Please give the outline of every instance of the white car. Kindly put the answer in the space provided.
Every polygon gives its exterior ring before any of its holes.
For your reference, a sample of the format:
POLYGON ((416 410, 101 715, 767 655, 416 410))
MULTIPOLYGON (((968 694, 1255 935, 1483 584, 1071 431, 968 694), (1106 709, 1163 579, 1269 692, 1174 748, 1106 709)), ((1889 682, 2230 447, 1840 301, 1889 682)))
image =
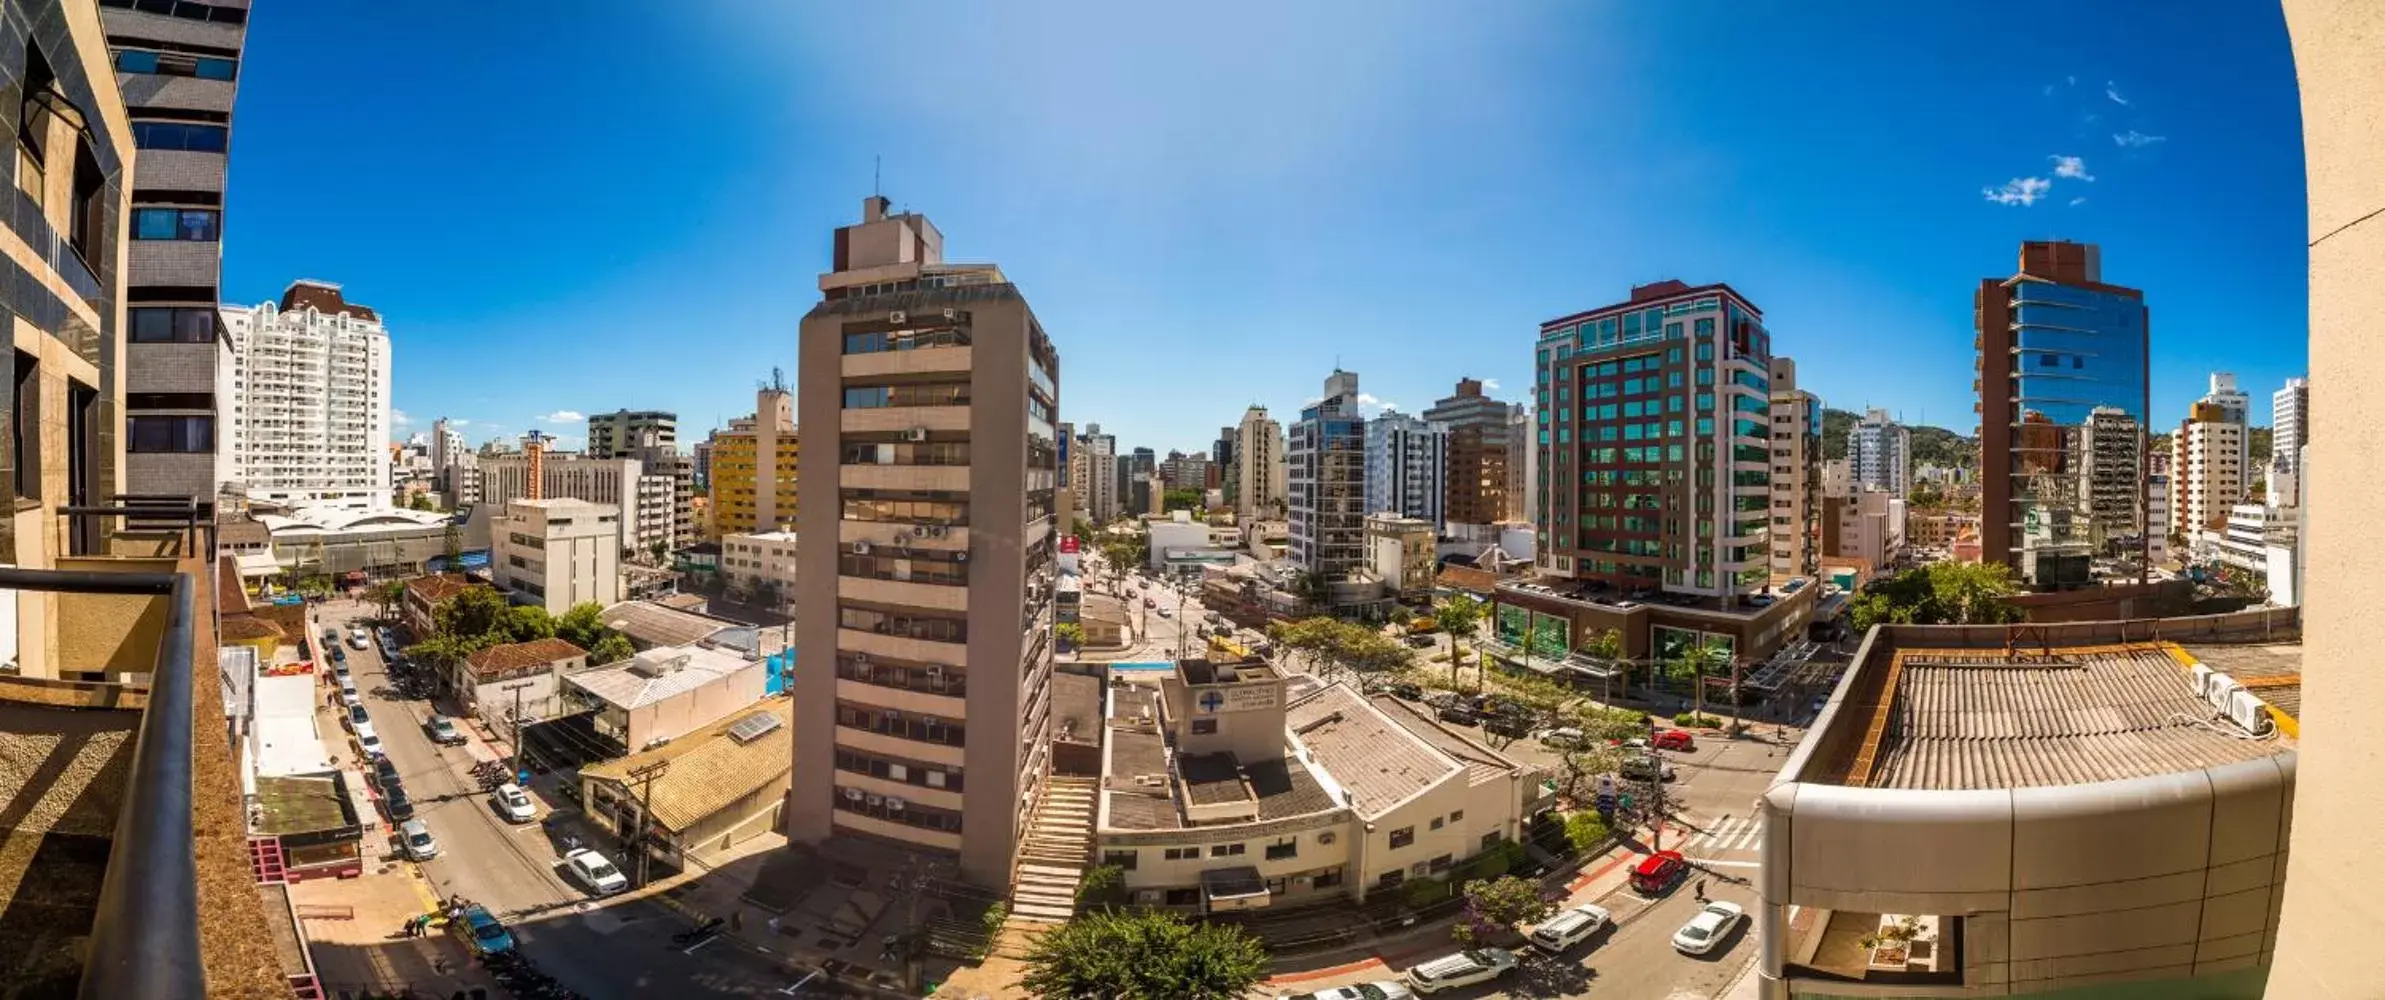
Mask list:
POLYGON ((524 790, 517 784, 507 783, 498 787, 494 794, 494 800, 501 814, 509 821, 519 823, 530 822, 536 819, 536 807, 524 790))
POLYGON ((1548 954, 1557 955, 1574 945, 1593 936, 1612 924, 1611 912, 1596 905, 1585 904, 1560 911, 1532 932, 1529 939, 1533 946, 1548 954))
POLYGON ((564 860, 573 877, 597 895, 608 895, 627 889, 627 880, 620 870, 601 854, 591 849, 581 848, 566 853, 564 860))
POLYGON ((351 628, 348 638, 348 645, 357 650, 367 649, 370 644, 367 632, 361 627, 351 628))
POLYGON ((431 860, 439 855, 439 845, 424 820, 417 818, 405 821, 401 826, 401 841, 406 855, 409 859, 417 861, 431 860))
POLYGON ((1394 979, 1369 983, 1331 988, 1315 992, 1299 994, 1279 994, 1276 1000, 1409 1000, 1413 995, 1407 986, 1394 979))
POLYGON ((1516 956, 1504 948, 1486 947, 1466 950, 1413 966, 1407 973, 1407 983, 1414 992, 1429 993, 1492 981, 1514 970, 1518 963, 1516 956))
POLYGON ((1560 749, 1570 749, 1581 746, 1586 736, 1580 729, 1572 727, 1559 727, 1550 729, 1540 734, 1539 739, 1544 745, 1560 749))
POLYGON ((380 758, 384 756, 384 749, 371 722, 363 721, 355 724, 353 730, 361 752, 368 758, 380 758))
POLYGON ((1699 955, 1708 954, 1746 918, 1743 908, 1736 904, 1719 900, 1710 902, 1672 937, 1673 947, 1686 954, 1699 955))

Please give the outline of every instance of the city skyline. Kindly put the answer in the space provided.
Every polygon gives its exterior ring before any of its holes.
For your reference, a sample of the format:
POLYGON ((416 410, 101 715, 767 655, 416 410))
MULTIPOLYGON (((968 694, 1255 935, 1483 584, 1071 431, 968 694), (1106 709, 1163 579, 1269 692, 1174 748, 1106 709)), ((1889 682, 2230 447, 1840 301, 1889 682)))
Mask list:
POLYGON ((1077 72, 1118 78, 1093 95, 1019 58, 988 64, 964 53, 917 78, 873 83, 823 40, 893 30, 870 12, 818 14, 721 1, 677 21, 632 8, 562 24, 499 11, 481 31, 422 37, 405 58, 317 43, 324 35, 414 30, 396 11, 306 8, 257 24, 231 198, 225 297, 252 302, 299 275, 343 282, 407 331, 395 348, 400 434, 449 415, 476 441, 538 427, 578 444, 579 414, 625 407, 676 411, 692 439, 742 413, 754 382, 792 363, 794 297, 827 263, 816 234, 872 188, 950 221, 954 260, 997 260, 1038 294, 1075 367, 1069 419, 1160 450, 1197 447, 1249 402, 1294 412, 1335 363, 1365 375, 1371 401, 1418 413, 1462 374, 1520 399, 1536 325, 1605 290, 1668 277, 1729 281, 1757 300, 1825 405, 1969 433, 1969 290, 2024 238, 2094 241, 2155 310, 2152 424, 2174 424, 2210 370, 2232 371, 2258 397, 2306 367, 2303 339, 2245 332, 2304 326, 2302 183, 2291 72, 2276 11, 2234 8, 2161 18, 2069 10, 2053 38, 2030 27, 2059 8, 2031 7, 1993 21, 1878 6, 1797 13, 1508 10, 1489 16, 1392 11, 1342 46, 1313 44, 1345 16, 1306 10, 1268 40, 1237 40, 1254 71, 1225 88, 1190 84, 1190 62, 1220 28, 1150 22, 1178 42, 1126 55, 1096 51, 1089 33, 1136 28, 1037 8, 992 25, 966 13, 907 31, 998 36, 1013 50, 1085 49, 1077 72), (691 195, 595 204, 612 181, 563 166, 602 122, 577 108, 602 106, 642 125, 653 160, 691 195), (388 73, 487 99, 523 132, 494 140, 508 170, 469 170, 438 116, 398 111, 388 73), (328 108, 380 122, 399 157, 320 172, 300 165, 328 108), (442 217, 344 245, 302 238, 323 204, 370 201, 393 218, 442 217), (552 32, 591 57, 512 87, 484 87, 481 66, 552 32), (967 85, 1016 134, 995 134, 935 92, 967 85), (499 393, 471 373, 533 364, 548 376, 499 393), (1849 67, 1813 42, 1827 35, 1866 45, 1876 58, 1849 67), (1693 37, 1713 46, 1711 61, 1660 60, 1693 37), (2165 50, 2211 52, 2220 64, 2168 65, 2165 50), (449 172, 453 189, 417 186, 424 168, 449 172), (690 337, 705 343, 700 365, 674 364, 690 337), (1891 43, 1978 34, 1960 47, 1891 43), (1776 76, 1806 81, 1777 93, 1757 85, 1776 76), (1601 39, 1560 50, 1550 38, 1601 39), (762 60, 752 45, 800 57, 762 60), (1618 143, 1645 156, 1598 155, 1618 143))

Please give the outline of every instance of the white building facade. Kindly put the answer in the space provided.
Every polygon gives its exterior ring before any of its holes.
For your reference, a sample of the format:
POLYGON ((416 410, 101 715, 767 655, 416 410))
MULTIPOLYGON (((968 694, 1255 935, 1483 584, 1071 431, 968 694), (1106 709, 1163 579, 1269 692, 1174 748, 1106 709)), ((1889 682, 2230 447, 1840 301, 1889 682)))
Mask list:
POLYGON ((1369 515, 1386 512, 1431 523, 1437 532, 1443 523, 1443 498, 1446 486, 1449 433, 1445 426, 1388 410, 1367 422, 1365 449, 1365 510, 1369 515))
POLYGON ((1908 496, 1910 485, 1910 430, 1890 419, 1885 409, 1872 409, 1850 427, 1847 454, 1851 473, 1856 487, 1886 491, 1899 498, 1908 496))
POLYGON ((220 309, 232 362, 220 369, 219 398, 230 400, 228 428, 218 445, 218 478, 257 498, 288 504, 373 509, 388 507, 392 484, 387 448, 391 429, 391 348, 388 333, 374 310, 344 302, 336 284, 302 281, 294 284, 281 302, 220 309))
POLYGON ((2228 509, 2243 499, 2247 486, 2246 445, 2247 431, 2242 422, 2225 420, 2225 405, 2207 400, 2196 403, 2172 440, 2171 485, 2171 513, 2175 519, 2173 531, 2192 541, 2205 528, 2225 518, 2228 509))
POLYGON ((559 616, 578 603, 593 601, 604 607, 620 602, 622 591, 619 554, 619 507, 568 498, 516 499, 505 504, 504 515, 493 522, 491 567, 496 584, 515 595, 516 603, 536 604, 559 616))
POLYGON ((2284 387, 2272 395, 2272 438, 2268 469, 2267 498, 2273 506, 2300 507, 2301 476, 2299 460, 2302 446, 2307 443, 2309 423, 2309 379, 2301 377, 2288 378, 2284 387))
MULTIPOLYGON (((621 549, 628 553, 648 553, 657 542, 667 551, 695 540, 677 536, 678 479, 668 470, 651 472, 636 458, 599 458, 567 453, 542 454, 541 495, 548 498, 568 498, 615 506, 625 512, 619 523, 621 549)), ((515 453, 478 458, 474 501, 497 506, 529 495, 529 461, 526 455, 515 453)))
POLYGON ((1109 523, 1121 514, 1115 470, 1116 448, 1114 436, 1102 432, 1098 423, 1087 425, 1084 433, 1076 443, 1077 455, 1081 455, 1086 474, 1076 477, 1076 489, 1083 493, 1088 518, 1097 525, 1109 523))
POLYGON ((791 614, 797 571, 797 533, 790 531, 726 534, 721 539, 720 572, 727 587, 746 596, 746 601, 779 613, 791 614))

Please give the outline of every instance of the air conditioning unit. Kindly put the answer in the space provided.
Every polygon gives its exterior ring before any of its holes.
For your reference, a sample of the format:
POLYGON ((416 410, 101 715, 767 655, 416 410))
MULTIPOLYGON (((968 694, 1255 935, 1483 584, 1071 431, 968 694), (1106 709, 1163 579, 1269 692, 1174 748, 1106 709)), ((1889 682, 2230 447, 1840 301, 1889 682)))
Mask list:
POLYGON ((1319 832, 1317 839, 1319 844, 1324 845, 1329 845, 1333 843, 1335 839, 1335 833, 1331 831, 1319 832))
POLYGON ((909 532, 898 532, 893 535, 891 540, 894 545, 899 547, 909 545, 913 539, 909 532))
POLYGON ((944 668, 940 665, 929 665, 924 669, 930 685, 941 685, 944 678, 944 668))
POLYGON ((859 555, 868 555, 871 550, 870 544, 866 541, 855 541, 851 547, 854 554, 859 555))
POLYGON ((954 552, 952 556, 952 561, 959 563, 964 563, 968 561, 969 555, 967 551, 963 550, 954 552))
POLYGON ((874 807, 882 805, 885 801, 884 797, 874 793, 867 793, 864 800, 867 805, 874 807))
POLYGON ((890 796, 885 799, 885 808, 891 811, 900 811, 904 808, 905 802, 899 797, 890 796))
POLYGON ((908 321, 907 312, 900 310, 890 311, 889 317, 889 321, 894 324, 903 324, 908 321))
POLYGON ((943 526, 937 525, 931 525, 924 528, 923 532, 928 538, 935 539, 940 539, 946 537, 946 530, 943 526))
POLYGON ((868 655, 864 653, 857 652, 852 655, 852 662, 858 666, 866 666, 870 661, 868 655))
POLYGON ((949 321, 957 320, 957 310, 953 308, 947 307, 942 310, 942 318, 949 321))
POLYGON ((921 427, 911 429, 906 432, 906 439, 913 442, 924 442, 928 440, 929 432, 927 428, 921 427))
POLYGON ((861 790, 854 788, 846 788, 844 791, 844 797, 850 801, 861 801, 865 795, 861 790))

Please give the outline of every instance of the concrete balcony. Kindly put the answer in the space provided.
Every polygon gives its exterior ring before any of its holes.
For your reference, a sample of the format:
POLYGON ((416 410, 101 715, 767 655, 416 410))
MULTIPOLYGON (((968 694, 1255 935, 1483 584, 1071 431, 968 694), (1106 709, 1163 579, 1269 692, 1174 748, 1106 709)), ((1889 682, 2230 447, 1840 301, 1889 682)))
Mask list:
POLYGON ((842 699, 910 713, 960 720, 966 716, 966 702, 962 697, 876 685, 863 681, 840 677, 837 682, 837 696, 842 699))
POLYGON ((834 729, 834 738, 837 745, 888 757, 913 760, 956 768, 964 766, 965 753, 962 747, 913 740, 867 730, 838 726, 834 729))
POLYGON ((838 646, 840 650, 919 662, 966 664, 967 648, 966 643, 937 641, 844 628, 838 629, 838 646))
POLYGON ((848 355, 843 357, 842 374, 847 377, 901 374, 943 373, 958 373, 971 371, 972 347, 954 346, 848 355))
POLYGON ((965 612, 968 606, 967 587, 845 576, 838 578, 838 595, 843 598, 941 611, 965 612))
POLYGON ((942 526, 942 537, 929 537, 921 531, 924 525, 843 520, 839 522, 839 541, 847 545, 857 541, 869 543, 873 545, 893 546, 897 534, 910 536, 906 547, 923 550, 946 551, 966 550, 969 545, 969 529, 961 526, 942 526))
POLYGON ((857 832, 956 853, 962 849, 962 834, 928 830, 878 819, 844 809, 834 809, 832 819, 833 825, 857 832))
POLYGON ((846 464, 839 467, 840 485, 846 488, 918 491, 938 491, 965 492, 970 488, 970 467, 965 465, 846 464))
POLYGON ((961 811, 963 798, 959 791, 921 786, 839 769, 834 776, 835 784, 889 797, 896 797, 922 805, 953 811, 961 811))
POLYGON ((840 428, 846 432, 897 432, 922 428, 932 431, 967 431, 970 426, 971 406, 895 406, 841 410, 840 428))

